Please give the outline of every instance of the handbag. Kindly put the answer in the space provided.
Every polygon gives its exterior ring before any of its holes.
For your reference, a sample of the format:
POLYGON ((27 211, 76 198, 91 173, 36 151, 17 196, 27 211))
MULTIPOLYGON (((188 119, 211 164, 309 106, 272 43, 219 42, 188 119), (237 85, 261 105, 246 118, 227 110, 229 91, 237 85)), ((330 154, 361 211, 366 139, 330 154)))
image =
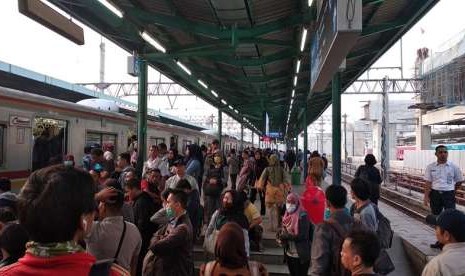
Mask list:
POLYGON ((384 275, 386 275, 390 273, 395 270, 395 267, 393 263, 386 250, 382 249, 380 252, 380 254, 376 260, 374 264, 374 271, 379 274, 384 275))
POLYGON ((219 231, 219 230, 214 229, 211 234, 207 237, 206 236, 204 242, 203 246, 206 252, 212 254, 216 253, 215 252, 215 247, 219 231))
MULTIPOLYGON (((214 255, 215 251, 215 247, 217 239, 219 232, 220 231, 216 229, 216 223, 219 213, 218 209, 212 216, 211 221, 212 219, 211 223, 213 223, 213 229, 210 233, 206 233, 203 245, 204 250, 208 253, 214 255)), ((207 230, 208 232, 208 227, 207 230)))

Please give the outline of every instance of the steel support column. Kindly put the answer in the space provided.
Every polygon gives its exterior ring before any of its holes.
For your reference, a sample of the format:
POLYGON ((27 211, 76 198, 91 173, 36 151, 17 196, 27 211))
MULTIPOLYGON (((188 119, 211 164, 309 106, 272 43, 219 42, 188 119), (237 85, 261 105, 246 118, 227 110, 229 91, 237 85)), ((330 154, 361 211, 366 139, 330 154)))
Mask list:
POLYGON ((332 85, 332 147, 332 185, 341 185, 341 96, 340 89, 341 91, 340 80, 340 73, 338 72, 333 76, 332 85))
POLYGON ((218 139, 220 144, 220 148, 222 152, 223 151, 222 138, 222 112, 221 108, 218 108, 218 139))
POLYGON ((307 157, 306 153, 308 149, 308 136, 307 129, 308 125, 307 118, 307 104, 305 100, 304 105, 303 124, 304 133, 303 144, 303 171, 304 179, 306 179, 308 170, 307 169, 307 157))
POLYGON ((251 139, 252 147, 254 147, 254 132, 252 131, 251 135, 251 139))
POLYGON ((384 186, 388 184, 389 160, 389 103, 388 92, 389 86, 387 76, 383 80, 383 92, 382 113, 381 146, 381 164, 383 175, 383 180, 384 186))
POLYGON ((242 123, 241 124, 241 134, 240 138, 241 136, 240 140, 241 138, 240 142, 240 146, 241 152, 244 148, 244 142, 243 144, 244 138, 244 127, 242 123))
POLYGON ((137 146, 138 155, 136 169, 137 174, 141 177, 143 166, 143 164, 146 159, 147 149, 147 85, 147 64, 145 60, 138 58, 137 63, 139 71, 138 80, 138 85, 139 89, 138 94, 137 124, 137 130, 138 148, 137 146))

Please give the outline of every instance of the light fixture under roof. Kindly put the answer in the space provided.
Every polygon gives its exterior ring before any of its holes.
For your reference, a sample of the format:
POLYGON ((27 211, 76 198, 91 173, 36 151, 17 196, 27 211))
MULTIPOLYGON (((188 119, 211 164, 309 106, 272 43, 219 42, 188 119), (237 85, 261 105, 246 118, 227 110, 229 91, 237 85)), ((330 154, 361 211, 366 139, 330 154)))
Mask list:
POLYGON ((297 79, 297 75, 296 77, 295 75, 293 83, 294 87, 296 87, 298 77, 297 79))
POLYGON ((307 30, 305 27, 302 32, 301 42, 300 49, 301 53, 304 49, 307 35, 307 30))
POLYGON ((300 58, 297 62, 296 67, 296 74, 298 74, 300 70, 301 62, 300 58))
POLYGON ((295 89, 293 89, 292 92, 291 98, 294 98, 295 96, 295 89))
POLYGON ((230 105, 227 107, 231 110, 233 110, 233 107, 230 105))
POLYGON ((124 17, 122 11, 115 6, 112 2, 105 0, 98 0, 98 2, 99 2, 109 10, 113 13, 120 18, 124 17))
POLYGON ((221 103, 224 103, 222 104, 227 105, 227 102, 223 99, 221 99, 221 103))
POLYGON ((208 87, 208 85, 201 80, 199 78, 198 82, 199 84, 203 86, 203 87, 207 89, 208 87))
POLYGON ((311 7, 313 3, 313 0, 308 0, 308 6, 311 7))
POLYGON ((176 61, 176 64, 184 71, 189 75, 191 75, 192 74, 190 70, 182 63, 180 61, 176 61))
POLYGON ((236 114, 240 114, 239 113, 237 109, 234 109, 234 111, 236 114))
POLYGON ((140 34, 143 39, 151 45, 158 50, 163 53, 166 53, 166 48, 162 45, 154 38, 145 31, 144 31, 140 34))
POLYGON ((218 94, 213 90, 211 90, 211 93, 216 97, 218 97, 218 94))

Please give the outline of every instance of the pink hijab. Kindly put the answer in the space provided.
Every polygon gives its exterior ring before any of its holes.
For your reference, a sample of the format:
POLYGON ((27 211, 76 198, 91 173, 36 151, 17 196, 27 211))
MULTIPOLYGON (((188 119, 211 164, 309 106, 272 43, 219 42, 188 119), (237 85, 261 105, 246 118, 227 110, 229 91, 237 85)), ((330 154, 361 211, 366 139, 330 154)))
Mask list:
POLYGON ((291 202, 297 206, 296 210, 294 212, 290 213, 286 210, 282 220, 282 224, 290 234, 297 235, 298 233, 298 229, 299 223, 298 225, 301 210, 303 210, 298 195, 294 193, 290 193, 287 197, 287 201, 291 202))

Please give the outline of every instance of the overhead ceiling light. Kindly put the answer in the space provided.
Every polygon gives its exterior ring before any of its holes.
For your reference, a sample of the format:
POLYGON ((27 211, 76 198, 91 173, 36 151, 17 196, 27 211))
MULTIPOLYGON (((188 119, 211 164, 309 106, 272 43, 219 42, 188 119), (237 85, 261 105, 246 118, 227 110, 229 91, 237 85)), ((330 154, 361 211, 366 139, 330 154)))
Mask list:
POLYGON ((227 105, 227 102, 223 99, 221 99, 221 103, 224 103, 222 104, 227 105))
POLYGON ((292 97, 290 104, 292 108, 293 102, 294 104, 294 99, 292 97))
POLYGON ((307 30, 308 29, 304 28, 302 34, 300 49, 302 52, 304 49, 307 35, 307 30))
POLYGON ((300 58, 297 62, 296 69, 296 74, 298 74, 300 70, 301 61, 300 58))
POLYGON ((298 79, 296 75, 294 78, 294 83, 293 81, 294 87, 296 87, 297 81, 298 79))
POLYGON ((179 61, 176 61, 177 65, 189 75, 190 75, 192 74, 190 70, 183 64, 179 61))
POLYGON ((143 39, 150 44, 155 48, 161 52, 164 53, 166 53, 166 49, 155 39, 151 36, 145 31, 140 34, 143 39))
POLYGON ((308 6, 311 7, 313 3, 313 0, 308 0, 308 6))
POLYGON ((239 114, 238 110, 236 109, 233 111, 237 114, 239 114))
POLYGON ((208 88, 207 84, 203 82, 203 81, 199 79, 198 82, 199 84, 203 86, 203 87, 207 89, 208 88))
POLYGON ((292 92, 291 98, 294 98, 295 96, 295 89, 293 89, 292 92))
POLYGON ((216 97, 218 97, 218 94, 213 90, 211 90, 211 93, 216 97))
POLYGON ((109 10, 120 18, 124 17, 123 16, 123 14, 121 10, 117 8, 114 4, 106 0, 98 0, 98 2, 99 2, 109 10))
POLYGON ((233 107, 230 105, 227 107, 232 110, 233 110, 233 107))

